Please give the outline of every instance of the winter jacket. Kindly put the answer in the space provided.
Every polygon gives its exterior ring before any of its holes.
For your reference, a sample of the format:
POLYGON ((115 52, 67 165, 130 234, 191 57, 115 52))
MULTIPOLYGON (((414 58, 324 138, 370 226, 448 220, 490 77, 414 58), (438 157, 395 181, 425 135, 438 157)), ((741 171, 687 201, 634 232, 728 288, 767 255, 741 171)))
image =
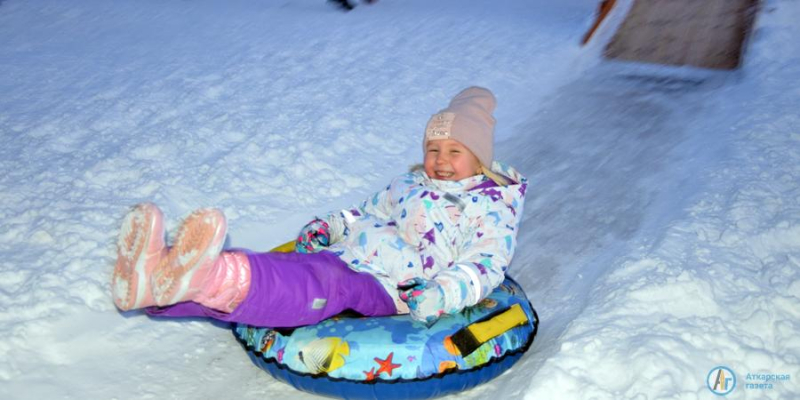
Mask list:
POLYGON ((411 172, 397 177, 383 190, 373 195, 357 207, 330 214, 325 218, 331 228, 331 245, 327 250, 334 252, 354 270, 375 276, 394 300, 400 314, 408 311, 408 306, 398 298, 397 283, 413 277, 435 279, 444 287, 445 313, 453 313, 479 302, 503 281, 514 253, 528 180, 512 168, 495 161, 493 170, 511 179, 512 183, 506 186, 498 186, 484 175, 478 175, 458 181, 433 180, 423 171, 411 172))

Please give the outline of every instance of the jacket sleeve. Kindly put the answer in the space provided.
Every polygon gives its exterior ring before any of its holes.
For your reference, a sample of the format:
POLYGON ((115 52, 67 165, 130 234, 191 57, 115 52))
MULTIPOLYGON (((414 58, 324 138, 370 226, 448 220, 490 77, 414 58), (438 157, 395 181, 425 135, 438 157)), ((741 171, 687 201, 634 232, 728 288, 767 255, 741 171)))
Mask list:
POLYGON ((337 243, 349 234, 350 227, 369 218, 385 221, 389 219, 394 205, 392 190, 397 180, 395 178, 387 187, 371 196, 356 206, 328 214, 324 219, 329 224, 331 233, 331 244, 337 243))
POLYGON ((444 307, 446 313, 456 313, 467 307, 473 306, 485 298, 498 286, 503 282, 507 270, 513 256, 516 245, 519 220, 516 216, 522 209, 515 210, 507 206, 502 202, 496 202, 491 210, 475 219, 471 237, 467 239, 461 248, 455 263, 451 268, 439 272, 434 278, 443 287, 445 295, 444 307))

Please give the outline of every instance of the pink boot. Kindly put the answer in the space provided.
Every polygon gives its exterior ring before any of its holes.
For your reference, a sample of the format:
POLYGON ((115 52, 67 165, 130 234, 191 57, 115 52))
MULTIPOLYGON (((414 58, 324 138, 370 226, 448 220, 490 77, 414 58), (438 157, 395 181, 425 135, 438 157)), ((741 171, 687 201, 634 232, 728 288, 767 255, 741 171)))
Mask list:
POLYGON ((163 213, 154 203, 143 203, 137 205, 124 217, 117 243, 117 259, 111 282, 112 295, 115 305, 121 310, 125 311, 155 305, 149 285, 149 278, 155 268, 166 256, 167 252, 164 241, 163 213))
POLYGON ((156 304, 160 306, 167 306, 181 302, 194 300, 201 291, 206 280, 210 277, 223 245, 227 226, 225 218, 222 212, 216 209, 202 209, 196 211, 187 217, 178 231, 176 241, 166 257, 155 269, 151 277, 152 294, 156 304))
POLYGON ((231 313, 245 298, 249 290, 250 282, 250 265, 246 254, 239 252, 226 252, 221 253, 215 262, 199 293, 195 296, 194 301, 210 308, 227 313, 231 313))

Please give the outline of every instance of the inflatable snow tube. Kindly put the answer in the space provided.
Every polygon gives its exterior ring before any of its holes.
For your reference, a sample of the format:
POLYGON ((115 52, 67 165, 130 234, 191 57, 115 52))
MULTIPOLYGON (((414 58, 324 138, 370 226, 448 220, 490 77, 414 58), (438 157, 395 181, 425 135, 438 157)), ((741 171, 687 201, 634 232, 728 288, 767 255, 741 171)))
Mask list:
POLYGON ((430 328, 406 315, 381 317, 337 316, 315 325, 291 329, 268 329, 239 324, 234 326, 234 333, 253 361, 272 376, 301 390, 321 395, 350 399, 419 399, 437 397, 465 390, 489 381, 511 367, 532 344, 538 327, 538 316, 518 284, 509 278, 480 303, 455 315, 446 315, 430 328))

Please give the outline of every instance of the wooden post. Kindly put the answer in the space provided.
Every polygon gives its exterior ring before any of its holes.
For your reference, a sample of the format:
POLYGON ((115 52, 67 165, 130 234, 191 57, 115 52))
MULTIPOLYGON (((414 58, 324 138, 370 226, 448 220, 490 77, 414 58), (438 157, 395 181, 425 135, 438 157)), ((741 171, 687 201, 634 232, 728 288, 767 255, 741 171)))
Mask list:
POLYGON ((599 26, 609 13, 614 6, 617 0, 602 0, 599 6, 597 17, 594 23, 589 30, 584 36, 581 42, 582 45, 584 45, 588 42, 595 32, 599 26))

